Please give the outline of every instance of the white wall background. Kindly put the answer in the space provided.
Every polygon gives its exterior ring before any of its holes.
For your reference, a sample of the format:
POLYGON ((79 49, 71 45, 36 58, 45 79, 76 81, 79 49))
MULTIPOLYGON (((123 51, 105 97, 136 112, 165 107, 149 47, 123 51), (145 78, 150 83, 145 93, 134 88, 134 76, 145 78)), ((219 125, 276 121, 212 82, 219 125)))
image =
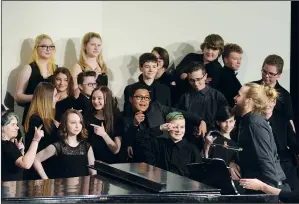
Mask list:
MULTIPOLYGON (((41 33, 48 33, 56 43, 57 50, 56 57, 58 65, 69 67, 75 63, 78 58, 81 39, 86 32, 92 31, 99 32, 103 39, 104 57, 109 67, 110 88, 120 100, 120 108, 123 104, 123 91, 126 85, 137 81, 137 77, 140 73, 138 69, 138 57, 145 52, 150 52, 154 46, 160 46, 166 48, 171 56, 171 60, 177 64, 187 53, 200 51, 200 45, 206 36, 212 33, 220 34, 226 42, 237 43, 244 49, 243 62, 238 77, 242 83, 259 79, 261 78, 260 69, 265 57, 270 54, 277 54, 283 57, 285 64, 284 71, 280 83, 289 91, 290 37, 290 2, 199 2, 184 1, 178 2, 149 1, 143 2, 59 2, 3 2, 2 7, 3 16, 2 43, 3 56, 2 67, 2 103, 7 91, 13 96, 15 90, 17 75, 21 67, 28 62, 32 49, 34 38, 41 33)), ((21 115, 22 109, 15 104, 16 111, 21 115)))

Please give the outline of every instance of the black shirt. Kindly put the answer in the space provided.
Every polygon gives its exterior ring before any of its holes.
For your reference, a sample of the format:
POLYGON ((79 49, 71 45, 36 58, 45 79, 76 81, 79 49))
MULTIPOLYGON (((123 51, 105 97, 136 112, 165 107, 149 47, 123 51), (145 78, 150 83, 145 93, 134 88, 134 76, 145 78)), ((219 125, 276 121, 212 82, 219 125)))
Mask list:
POLYGON ((187 164, 193 163, 197 163, 201 161, 201 156, 199 150, 195 146, 184 139, 176 143, 175 143, 170 139, 158 138, 155 136, 161 134, 159 127, 148 129, 144 131, 141 131, 137 134, 136 139, 142 147, 146 142, 146 145, 150 144, 149 147, 150 151, 154 154, 155 158, 156 158, 154 164, 158 167, 177 174, 188 177, 189 175, 188 171, 187 164))
POLYGON ((77 110, 83 110, 81 111, 82 115, 83 115, 89 112, 91 108, 91 103, 90 99, 86 96, 84 94, 80 93, 78 98, 74 100, 74 106, 73 108, 77 110))
POLYGON ((208 86, 205 87, 205 88, 199 91, 196 91, 188 92, 182 95, 179 101, 179 104, 177 105, 178 109, 184 110, 195 114, 201 117, 206 122, 208 129, 214 128, 216 115, 219 108, 227 105, 227 102, 225 98, 222 93, 221 93, 217 90, 208 86))
POLYGON ((72 97, 68 97, 62 100, 57 102, 55 108, 55 120, 60 121, 63 114, 69 109, 73 108, 74 106, 75 99, 72 97))
MULTIPOLYGON (((208 157, 214 158, 218 158, 222 159, 226 162, 227 166, 228 166, 233 157, 234 157, 236 153, 237 152, 230 149, 227 149, 223 147, 217 146, 212 146, 214 147, 210 147, 210 156, 208 157)), ((219 137, 216 138, 213 143, 221 145, 226 145, 234 147, 238 146, 237 145, 234 141, 223 136, 219 137)))
POLYGON ((279 200, 283 202, 284 203, 299 203, 299 190, 290 192, 289 191, 281 190, 279 194, 279 200))
POLYGON ((278 159, 277 150, 273 135, 269 125, 263 116, 252 112, 249 112, 242 117, 240 123, 238 138, 238 145, 244 149, 239 153, 239 163, 241 170, 241 176, 244 178, 256 178, 268 184, 273 186, 277 186, 278 182, 286 179, 285 175, 281 167, 278 159))
POLYGON ((235 105, 234 98, 238 93, 238 92, 242 86, 236 75, 235 71, 232 69, 225 66, 223 67, 225 68, 221 69, 218 85, 216 88, 218 90, 223 94, 228 102, 229 106, 232 107, 235 105))
MULTIPOLYGON (((118 162, 118 155, 113 154, 106 143, 102 137, 95 134, 94 131, 94 127, 89 124, 93 124, 98 125, 100 126, 103 122, 105 128, 106 124, 105 120, 100 120, 95 117, 96 116, 90 115, 86 115, 85 118, 86 125, 88 132, 88 140, 92 147, 94 152, 95 159, 98 160, 108 163, 114 163, 118 162)), ((115 136, 122 137, 123 133, 123 123, 120 118, 117 118, 116 121, 115 125, 113 129, 114 130, 112 133, 108 132, 109 137, 114 141, 115 136)))
POLYGON ((299 147, 297 144, 296 139, 296 135, 294 132, 289 120, 283 115, 281 113, 277 111, 273 111, 273 115, 269 118, 268 122, 272 129, 272 130, 277 148, 278 154, 280 158, 280 160, 285 159, 292 157, 291 151, 292 152, 296 154, 299 154, 299 147))
POLYGON ((19 150, 13 142, 9 141, 3 141, 2 139, 1 144, 1 180, 4 181, 13 181, 22 180, 23 178, 23 169, 15 165, 16 160, 22 156, 23 156, 19 150))
POLYGON ((130 104, 129 99, 132 94, 132 87, 136 85, 137 84, 141 84, 146 87, 149 91, 151 99, 152 102, 157 101, 161 103, 163 105, 170 106, 172 105, 171 98, 171 92, 169 87, 163 84, 162 84, 155 80, 154 81, 151 85, 148 85, 144 82, 143 77, 141 74, 139 77, 139 82, 126 86, 125 90, 124 91, 124 101, 125 99, 124 106, 124 114, 125 116, 134 114, 133 113, 133 111, 131 107, 131 102, 130 104))
MULTIPOLYGON (((279 94, 279 96, 276 103, 275 109, 279 112, 285 115, 289 120, 293 120, 293 110, 291 96, 289 92, 280 85, 278 81, 277 81, 275 86, 274 87, 279 94)), ((252 83, 263 84, 263 80, 262 79, 258 81, 255 81, 252 83)))

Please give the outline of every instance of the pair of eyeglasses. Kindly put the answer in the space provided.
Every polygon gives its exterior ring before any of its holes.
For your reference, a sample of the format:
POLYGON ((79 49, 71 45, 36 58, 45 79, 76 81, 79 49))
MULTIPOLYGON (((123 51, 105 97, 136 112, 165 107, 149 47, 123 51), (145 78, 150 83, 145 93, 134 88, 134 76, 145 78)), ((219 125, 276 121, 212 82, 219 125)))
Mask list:
POLYGON ((190 83, 195 84, 196 82, 200 82, 203 78, 204 80, 204 78, 206 75, 203 76, 203 77, 195 79, 188 79, 188 80, 190 83))
POLYGON ((46 49, 51 50, 55 49, 55 46, 53 45, 49 46, 45 45, 39 45, 41 46, 37 46, 39 47, 43 49, 44 50, 48 50, 46 49))
POLYGON ((86 83, 88 84, 84 84, 82 85, 87 85, 89 87, 96 87, 97 85, 97 83, 86 83))
POLYGON ((268 72, 267 71, 263 69, 261 70, 262 74, 269 75, 269 77, 274 77, 280 73, 276 73, 268 72))
POLYGON ((151 100, 150 99, 150 97, 146 96, 134 95, 136 96, 132 96, 135 98, 140 101, 142 100, 147 101, 151 100))

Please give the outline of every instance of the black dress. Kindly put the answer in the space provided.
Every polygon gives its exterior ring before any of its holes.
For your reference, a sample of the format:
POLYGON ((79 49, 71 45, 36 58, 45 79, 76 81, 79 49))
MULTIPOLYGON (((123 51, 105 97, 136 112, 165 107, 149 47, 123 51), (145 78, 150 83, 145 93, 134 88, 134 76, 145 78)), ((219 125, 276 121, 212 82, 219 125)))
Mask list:
POLYGON ((56 172, 55 178, 65 178, 72 177, 87 176, 89 173, 87 165, 89 164, 88 161, 88 153, 90 146, 90 145, 86 140, 82 140, 76 147, 72 147, 62 141, 60 141, 53 143, 53 145, 56 149, 57 154, 56 159, 57 163, 56 164, 57 171, 56 172))
MULTIPOLYGON (((43 122, 39 115, 35 114, 30 117, 29 124, 29 130, 25 135, 25 152, 27 152, 31 144, 35 131, 35 127, 39 127, 43 122)), ((37 152, 38 152, 44 149, 51 144, 57 141, 58 141, 57 130, 56 126, 55 125, 53 120, 51 124, 52 130, 50 134, 45 131, 44 124, 42 128, 44 132, 44 137, 42 138, 41 139, 39 143, 37 152)), ((55 169, 56 166, 54 158, 51 158, 42 163, 49 178, 52 178, 53 173, 52 173, 55 169)), ((40 179, 40 177, 32 166, 31 169, 25 171, 24 174, 24 180, 40 179)))
POLYGON ((68 109, 75 108, 74 105, 75 99, 72 97, 68 97, 62 100, 57 102, 55 108, 55 120, 60 121, 62 116, 68 109))
MULTIPOLYGON (((89 124, 93 124, 101 126, 102 122, 103 122, 104 126, 106 126, 106 122, 104 120, 100 120, 95 117, 95 116, 91 115, 86 117, 86 125, 88 132, 88 140, 92 146, 94 153, 95 159, 98 160, 108 163, 115 163, 119 161, 119 159, 118 155, 113 154, 107 145, 102 137, 95 134, 94 131, 94 127, 89 124)), ((114 141, 115 136, 122 136, 122 132, 123 126, 119 119, 118 119, 114 128, 115 131, 112 133, 108 133, 109 137, 114 141)))
POLYGON ((22 180, 23 178, 23 169, 18 167, 15 163, 17 159, 23 156, 19 150, 13 142, 7 141, 3 141, 2 139, 1 144, 1 149, 2 147, 1 154, 1 181, 13 181, 22 180))
MULTIPOLYGON (((33 62, 29 64, 32 70, 30 77, 28 81, 28 84, 26 89, 25 90, 24 94, 29 95, 33 95, 35 89, 37 85, 41 82, 47 82, 51 83, 52 81, 53 76, 52 75, 47 78, 43 78, 43 77, 40 72, 39 68, 36 62, 33 62)), ((24 104, 24 110, 23 114, 22 125, 24 125, 27 114, 28 113, 31 102, 27 102, 29 103, 24 104)))

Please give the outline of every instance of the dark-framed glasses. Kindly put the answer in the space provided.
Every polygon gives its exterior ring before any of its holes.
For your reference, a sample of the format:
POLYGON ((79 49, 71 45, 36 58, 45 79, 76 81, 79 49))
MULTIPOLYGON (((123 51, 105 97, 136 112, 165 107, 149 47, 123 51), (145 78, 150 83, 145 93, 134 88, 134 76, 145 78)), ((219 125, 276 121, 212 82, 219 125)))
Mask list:
POLYGON ((206 75, 202 76, 204 77, 193 79, 188 79, 189 82, 193 84, 195 84, 197 82, 201 82, 199 81, 203 80, 206 75))
POLYGON ((150 101, 150 97, 148 96, 134 95, 136 96, 132 96, 135 98, 140 101, 142 100, 146 101, 150 101))
POLYGON ((274 77, 280 73, 276 73, 268 72, 267 71, 263 69, 261 70, 262 74, 267 75, 269 75, 269 77, 274 77))
POLYGON ((38 47, 42 48, 44 50, 54 50, 55 48, 55 46, 53 45, 48 46, 46 45, 39 45, 38 47))

